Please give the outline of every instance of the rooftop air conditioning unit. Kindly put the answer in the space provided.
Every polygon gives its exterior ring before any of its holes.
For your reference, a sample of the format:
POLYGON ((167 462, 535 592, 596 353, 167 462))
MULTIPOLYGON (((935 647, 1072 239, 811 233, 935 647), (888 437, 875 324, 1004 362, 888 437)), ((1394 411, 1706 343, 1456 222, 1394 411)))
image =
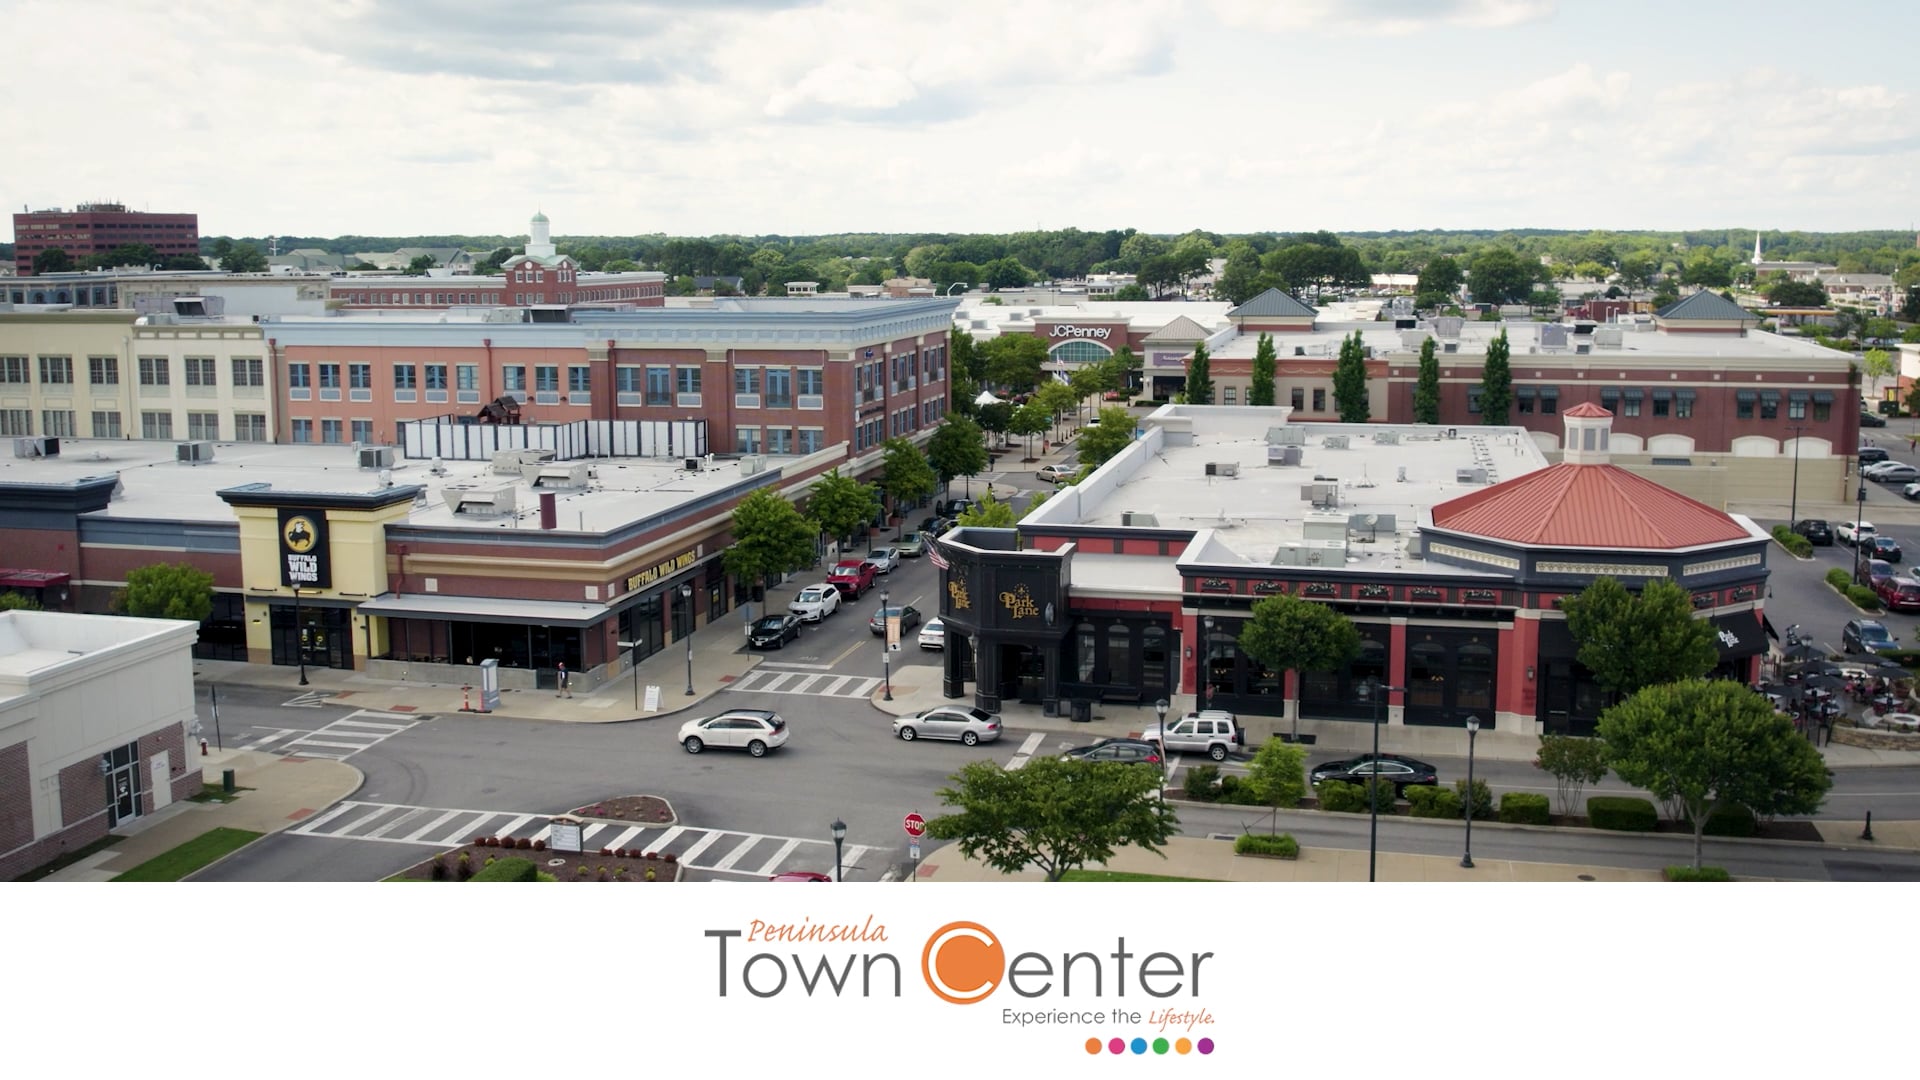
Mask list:
POLYGON ((1400 433, 1396 431, 1381 431, 1373 434, 1373 441, 1375 445, 1400 445, 1400 433))
POLYGON ((1306 439, 1306 432, 1304 428, 1297 426, 1289 425, 1285 426, 1268 427, 1266 434, 1266 440, 1269 445, 1284 445, 1304 446, 1306 439))
POLYGON ((1205 476, 1238 477, 1238 463, 1226 462, 1222 463, 1210 462, 1205 464, 1205 476))
POLYGON ((211 462, 214 458, 214 444, 209 441, 191 441, 176 444, 176 461, 181 463, 196 464, 211 462))
POLYGON ((1324 448, 1339 449, 1349 449, 1349 436, 1345 435, 1331 435, 1324 438, 1323 443, 1324 448))
POLYGON ((1578 355, 1590 354, 1592 350, 1592 342, 1589 340, 1584 340, 1576 343, 1574 352, 1578 355))
POLYGON ((1462 484, 1486 484, 1488 480, 1488 471, 1484 468, 1477 467, 1473 468, 1456 468, 1456 482, 1462 484))
POLYGON ((1157 516, 1150 512, 1124 511, 1122 515, 1122 526, 1153 527, 1158 525, 1157 516))
POLYGON ((442 496, 450 511, 456 515, 479 517, 493 517, 511 515, 515 510, 515 492, 512 486, 490 487, 485 488, 456 485, 443 489, 442 496))
POLYGON ((1269 465, 1298 466, 1302 464, 1303 452, 1301 447, 1297 445, 1287 445, 1283 446, 1268 446, 1267 451, 1267 461, 1269 465))
POLYGON ((570 463, 533 463, 522 466, 522 474, 532 488, 542 491, 569 490, 584 490, 588 487, 590 466, 586 461, 570 463))
POLYGON ((520 476, 524 465, 549 462, 555 458, 555 451, 543 449, 515 449, 513 450, 496 450, 490 455, 491 470, 495 475, 520 476))
POLYGON ((752 476, 764 471, 766 467, 766 458, 762 455, 746 455, 741 458, 739 462, 741 476, 752 476))
POLYGON ((43 437, 19 437, 14 439, 15 457, 28 459, 56 457, 59 455, 59 437, 41 436, 43 437))
POLYGON ((699 472, 702 468, 702 459, 698 457, 687 457, 683 459, 684 461, 684 471, 691 472, 699 472))
POLYGON ((394 452, 392 447, 384 446, 364 446, 359 448, 357 459, 359 468, 365 470, 391 469, 394 462, 394 452))

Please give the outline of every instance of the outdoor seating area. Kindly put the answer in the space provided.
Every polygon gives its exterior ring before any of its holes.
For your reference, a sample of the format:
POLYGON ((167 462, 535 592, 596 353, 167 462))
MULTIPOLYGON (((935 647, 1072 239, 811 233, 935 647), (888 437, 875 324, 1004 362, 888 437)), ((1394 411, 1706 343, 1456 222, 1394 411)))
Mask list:
POLYGON ((1874 657, 1837 661, 1813 643, 1795 641, 1769 659, 1769 678, 1757 687, 1783 715, 1791 717, 1799 730, 1817 744, 1830 741, 1834 723, 1843 722, 1861 728, 1920 731, 1920 698, 1916 698, 1913 674, 1896 660, 1874 657))

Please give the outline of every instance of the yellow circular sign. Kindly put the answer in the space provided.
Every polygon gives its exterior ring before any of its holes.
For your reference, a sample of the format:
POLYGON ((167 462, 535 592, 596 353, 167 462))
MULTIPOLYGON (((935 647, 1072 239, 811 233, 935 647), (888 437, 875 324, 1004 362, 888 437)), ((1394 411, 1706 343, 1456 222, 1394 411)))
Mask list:
POLYGON ((314 522, 308 517, 303 515, 289 518, 283 529, 283 541, 287 550, 296 554, 304 554, 312 550, 317 541, 318 530, 314 522))

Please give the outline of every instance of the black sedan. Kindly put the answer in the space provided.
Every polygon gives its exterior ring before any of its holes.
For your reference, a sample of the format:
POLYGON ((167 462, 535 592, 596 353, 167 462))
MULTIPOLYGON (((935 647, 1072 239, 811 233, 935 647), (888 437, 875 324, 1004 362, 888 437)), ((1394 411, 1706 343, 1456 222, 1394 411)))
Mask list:
POLYGON ((884 635, 886 631, 886 620, 890 617, 898 618, 902 634, 908 629, 919 624, 922 620, 922 615, 914 606, 893 606, 879 609, 870 617, 869 624, 871 632, 876 635, 884 635))
POLYGON ((797 640, 801 631, 801 622, 798 617, 790 614, 764 616, 752 624, 749 634, 749 647, 754 648, 783 648, 788 641, 797 640))
POLYGON ((1862 409, 1860 415, 1860 427, 1866 427, 1882 428, 1887 426, 1887 418, 1862 409))
POLYGON ((1899 544, 1889 536, 1876 535, 1868 541, 1866 549, 1870 557, 1897 563, 1903 559, 1903 553, 1899 544))
POLYGON ((1792 531, 1800 535, 1816 546, 1832 546, 1835 541, 1833 531, 1827 521, 1820 519, 1805 519, 1794 524, 1792 531))
POLYGON ((1354 758, 1324 763, 1311 770, 1310 779, 1315 786, 1329 779, 1358 784, 1364 784, 1375 776, 1392 781, 1397 797, 1409 786, 1432 786, 1438 784, 1437 768, 1433 765, 1399 755, 1387 754, 1376 755, 1364 754, 1354 758))
POLYGON ((1061 760, 1070 761, 1140 763, 1159 765, 1162 759, 1156 744, 1136 739, 1115 737, 1102 739, 1087 746, 1072 748, 1061 754, 1061 760))

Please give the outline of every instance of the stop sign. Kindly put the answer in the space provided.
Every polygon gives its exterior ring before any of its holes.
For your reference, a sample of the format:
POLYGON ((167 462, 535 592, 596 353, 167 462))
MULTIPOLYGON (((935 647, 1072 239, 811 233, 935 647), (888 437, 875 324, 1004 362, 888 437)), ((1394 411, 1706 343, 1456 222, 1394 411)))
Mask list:
POLYGON ((926 831, 926 821, 918 812, 910 812, 904 819, 904 828, 909 837, 918 838, 924 835, 926 831))

